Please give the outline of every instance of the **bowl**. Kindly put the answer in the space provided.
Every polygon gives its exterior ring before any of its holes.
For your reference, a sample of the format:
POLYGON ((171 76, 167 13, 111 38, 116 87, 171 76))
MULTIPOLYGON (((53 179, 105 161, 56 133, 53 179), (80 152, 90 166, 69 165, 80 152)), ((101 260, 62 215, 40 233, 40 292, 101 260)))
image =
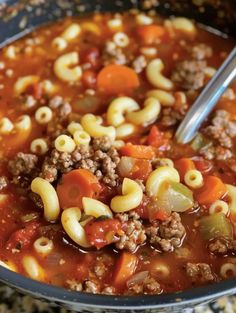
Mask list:
MULTIPOLYGON (((113 1, 103 0, 76 0, 72 1, 60 0, 55 1, 51 0, 23 0, 17 1, 13 0, 5 1, 0 1, 0 48, 9 43, 23 36, 32 30, 41 25, 57 20, 66 16, 87 14, 96 11, 124 11, 133 8, 137 8, 141 10, 149 10, 153 9, 162 15, 180 15, 192 18, 208 27, 210 31, 221 32, 224 36, 229 35, 236 37, 236 1, 228 0, 216 1, 212 0, 178 1, 173 0, 160 2, 156 1, 117 0, 113 1)), ((97 295, 72 291, 38 282, 6 269, 0 266, 0 281, 16 289, 21 292, 29 294, 41 300, 52 302, 56 304, 78 312, 116 312, 120 311, 129 312, 161 312, 165 313, 172 312, 183 312, 184 309, 191 308, 195 305, 206 302, 212 301, 222 296, 230 295, 236 292, 236 278, 228 280, 208 286, 196 288, 182 292, 151 296, 117 296, 97 295)))

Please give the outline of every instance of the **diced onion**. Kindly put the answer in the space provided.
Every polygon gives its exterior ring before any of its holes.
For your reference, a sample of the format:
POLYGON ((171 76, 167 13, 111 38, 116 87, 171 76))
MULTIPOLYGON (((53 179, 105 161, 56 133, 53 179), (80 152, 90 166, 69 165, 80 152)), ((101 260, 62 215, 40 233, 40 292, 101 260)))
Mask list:
POLYGON ((135 159, 131 157, 129 157, 123 156, 121 159, 119 164, 118 167, 119 174, 123 177, 127 177, 129 175, 133 168, 135 163, 135 159))
POLYGON ((148 277, 149 273, 149 271, 144 271, 137 273, 132 276, 127 282, 128 283, 126 283, 128 287, 133 285, 136 284, 142 283, 144 279, 148 277))

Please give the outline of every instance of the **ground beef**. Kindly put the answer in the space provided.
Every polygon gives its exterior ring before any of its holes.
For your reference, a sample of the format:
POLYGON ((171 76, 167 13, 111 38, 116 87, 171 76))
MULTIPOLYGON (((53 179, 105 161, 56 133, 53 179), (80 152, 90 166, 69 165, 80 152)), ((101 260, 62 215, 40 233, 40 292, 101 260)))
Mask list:
POLYGON ((184 227, 182 223, 181 224, 181 219, 179 214, 175 212, 173 212, 169 218, 165 221, 161 222, 157 222, 157 221, 154 222, 146 228, 146 234, 149 239, 150 243, 157 247, 166 252, 171 251, 180 246, 183 238, 186 232, 184 227))
POLYGON ((149 276, 142 281, 141 282, 129 285, 128 290, 128 294, 159 294, 161 291, 161 287, 159 283, 153 278, 149 276))
POLYGON ((197 90, 204 86, 204 76, 205 78, 204 69, 205 69, 207 65, 206 61, 202 60, 185 60, 178 63, 177 63, 176 67, 173 72, 171 78, 173 82, 174 82, 182 88, 186 90, 197 90))
POLYGON ((10 160, 8 163, 8 168, 10 172, 13 176, 25 175, 36 176, 37 170, 38 157, 36 155, 32 154, 26 154, 22 152, 18 152, 14 159, 10 160))
POLYGON ((55 113, 56 111, 56 115, 59 120, 59 121, 63 121, 67 119, 72 110, 71 105, 60 96, 54 96, 49 102, 49 106, 55 113))
POLYGON ((186 272, 187 276, 189 276, 194 283, 206 283, 214 280, 215 278, 213 274, 209 265, 205 263, 190 263, 190 262, 186 264, 186 272))
POLYGON ((208 246, 209 250, 214 254, 218 254, 223 255, 229 254, 236 251, 236 240, 230 240, 226 238, 218 238, 211 241, 210 242, 208 246))
POLYGON ((112 143, 109 137, 103 136, 105 137, 97 138, 93 139, 91 146, 86 147, 82 145, 78 147, 71 153, 59 152, 55 149, 53 149, 50 156, 45 158, 40 175, 43 178, 50 182, 54 182, 58 178, 58 174, 70 172, 74 168, 81 168, 86 169, 90 171, 97 176, 98 179, 107 185, 113 187, 117 186, 118 184, 119 175, 117 173, 117 166, 120 161, 119 155, 116 149, 112 147, 112 143))
POLYGON ((108 272, 110 268, 113 264, 114 263, 112 257, 110 255, 106 254, 102 254, 102 255, 97 257, 96 260, 93 271, 97 278, 102 279, 104 275, 108 272))
POLYGON ((105 44, 105 46, 102 57, 104 66, 108 65, 109 64, 118 64, 123 65, 127 63, 127 58, 125 54, 123 52, 121 48, 117 47, 115 43, 111 41, 107 41, 105 44))
POLYGON ((170 127, 175 125, 181 121, 184 117, 187 111, 188 107, 187 103, 186 105, 185 105, 181 108, 172 108, 174 107, 168 108, 164 108, 162 111, 162 116, 161 121, 160 121, 163 126, 170 127))
POLYGON ((205 136, 211 140, 208 144, 202 147, 199 152, 205 158, 209 160, 214 159, 221 160, 225 160, 229 159, 234 155, 232 150, 233 146, 233 139, 236 135, 236 123, 230 120, 230 116, 228 112, 224 110, 217 110, 214 115, 209 126, 202 130, 202 132, 205 136))
POLYGON ((133 67, 136 73, 141 73, 143 70, 147 65, 147 61, 143 55, 141 55, 137 57, 133 60, 132 64, 132 68, 133 67))
POLYGON ((221 146, 225 148, 231 148, 233 145, 232 138, 236 136, 236 123, 230 120, 230 115, 227 111, 223 110, 217 110, 212 120, 210 125, 204 129, 204 133, 209 137, 217 141, 220 145, 221 146))
POLYGON ((130 212, 126 213, 122 213, 116 214, 116 218, 121 221, 122 225, 122 229, 125 233, 121 236, 120 236, 119 240, 115 245, 117 249, 122 250, 124 249, 133 252, 136 250, 139 245, 143 244, 146 240, 145 230, 141 220, 139 216, 136 212, 130 212))
POLYGON ((81 292, 83 289, 82 283, 75 281, 77 280, 71 279, 73 280, 67 280, 66 283, 66 287, 67 287, 71 290, 81 292))
POLYGON ((192 47, 191 51, 191 55, 193 59, 198 60, 203 60, 212 56, 213 52, 211 47, 203 43, 201 43, 192 47))
POLYGON ((108 286, 104 288, 101 293, 107 295, 114 295, 115 293, 115 288, 111 286, 108 286))
POLYGON ((8 182, 9 184, 7 177, 5 176, 1 176, 0 179, 0 191, 1 191, 8 186, 8 182))
POLYGON ((97 294, 100 293, 100 283, 98 281, 92 280, 88 280, 83 283, 83 291, 89 293, 97 294))

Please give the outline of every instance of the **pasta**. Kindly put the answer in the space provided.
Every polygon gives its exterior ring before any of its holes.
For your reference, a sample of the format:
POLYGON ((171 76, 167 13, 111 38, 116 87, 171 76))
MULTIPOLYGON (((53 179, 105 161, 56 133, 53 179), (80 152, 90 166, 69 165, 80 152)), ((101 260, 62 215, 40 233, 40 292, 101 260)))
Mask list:
POLYGON ((78 130, 74 132, 73 138, 76 145, 85 145, 85 146, 89 145, 89 144, 91 140, 91 138, 89 134, 83 130, 78 130))
POLYGON ((230 263, 225 263, 221 266, 220 271, 220 273, 223 278, 229 278, 235 276, 236 276, 236 264, 230 263))
POLYGON ((196 31, 196 29, 192 21, 186 18, 182 17, 177 17, 173 19, 172 18, 171 23, 174 29, 194 34, 196 31))
POLYGON ((25 92, 29 86, 30 86, 37 83, 39 81, 39 77, 35 75, 29 75, 27 76, 21 77, 17 79, 16 83, 14 85, 13 91, 16 97, 17 96, 18 96, 25 92))
POLYGON ((74 40, 81 32, 81 28, 78 24, 74 23, 72 24, 66 28, 62 34, 61 35, 62 38, 68 42, 74 40))
POLYGON ((229 207, 230 214, 235 215, 236 213, 236 187, 232 185, 228 184, 226 184, 226 185, 228 192, 228 197, 230 198, 229 207))
POLYGON ((210 214, 214 214, 220 212, 226 215, 227 215, 229 211, 229 207, 227 203, 225 201, 221 200, 217 200, 210 206, 209 211, 210 214))
POLYGON ((52 94, 56 92, 58 88, 58 87, 49 80, 46 80, 42 81, 41 85, 44 91, 48 94, 52 94))
POLYGON ((65 49, 68 45, 67 41, 63 38, 61 37, 57 37, 53 39, 52 44, 58 51, 61 51, 65 49))
POLYGON ((157 161, 159 165, 155 166, 157 167, 164 166, 170 167, 174 167, 174 163, 171 159, 167 158, 161 158, 157 159, 157 161))
POLYGON ((73 134, 78 130, 83 130, 83 129, 80 123, 76 122, 72 122, 68 125, 67 129, 68 131, 71 135, 75 135, 73 134))
POLYGON ((196 170, 191 170, 187 171, 184 177, 185 184, 194 189, 196 188, 200 188, 203 184, 203 177, 200 171, 196 170))
POLYGON ((31 256, 28 255, 23 257, 23 261, 22 261, 25 272, 27 273, 30 278, 40 281, 43 281, 45 277, 45 275, 44 271, 35 258, 31 256))
POLYGON ((52 120, 52 116, 53 116, 52 110, 48 107, 47 106, 43 106, 39 108, 38 108, 35 113, 35 120, 40 124, 46 124, 52 120))
POLYGON ((162 60, 158 59, 153 59, 155 60, 150 61, 147 66, 146 69, 146 75, 149 82, 155 87, 160 88, 165 90, 169 90, 173 89, 173 85, 172 81, 162 75, 162 73, 161 73, 164 68, 164 64, 163 64, 162 60))
POLYGON ((129 97, 121 97, 114 99, 110 104, 107 113, 107 118, 108 124, 109 124, 116 127, 120 125, 125 122, 125 116, 124 116, 126 113, 139 110, 140 108, 136 101, 129 97))
POLYGON ((146 183, 146 191, 149 196, 153 197, 158 196, 158 193, 160 190, 161 185, 165 182, 171 181, 175 182, 179 182, 180 180, 179 174, 177 170, 175 168, 164 166, 162 166, 153 171, 149 176, 146 183))
POLYGON ((63 81, 68 82, 74 82, 80 80, 82 73, 81 67, 77 65, 76 67, 71 68, 71 66, 76 65, 79 61, 79 56, 77 52, 71 52, 61 56, 55 61, 54 66, 54 71, 57 77, 63 81))
POLYGON ((29 115, 23 115, 19 117, 15 123, 14 126, 17 130, 24 131, 26 131, 30 129, 31 127, 31 119, 29 115))
POLYGON ((69 136, 67 135, 61 135, 57 137, 55 141, 55 147, 58 151, 63 152, 69 152, 69 153, 73 152, 76 147, 75 141, 69 136))
POLYGON ((112 126, 107 127, 103 126, 100 125, 100 121, 98 121, 95 115, 91 114, 86 114, 82 117, 81 122, 81 124, 84 129, 90 136, 94 137, 98 137, 107 136, 114 140, 116 136, 116 132, 114 127, 112 126))
POLYGON ((144 104, 144 108, 138 111, 134 112, 129 112, 126 117, 128 121, 136 125, 140 125, 145 126, 149 124, 154 122, 158 117, 161 109, 160 104, 158 100, 154 98, 149 98, 145 100, 144 104))
POLYGON ((175 99, 173 95, 169 92, 163 90, 155 89, 153 90, 148 91, 146 95, 147 97, 151 97, 155 98, 159 101, 161 105, 166 106, 173 106, 175 102, 175 99))
POLYGON ((42 155, 46 153, 48 150, 48 146, 46 141, 42 138, 36 138, 38 139, 34 139, 31 143, 30 148, 31 152, 42 155))
POLYGON ((115 31, 117 31, 121 29, 122 27, 122 20, 118 18, 113 18, 115 19, 110 19, 107 23, 107 24, 110 29, 110 30, 115 31))
POLYGON ((165 264, 160 262, 155 262, 152 267, 152 272, 154 272, 154 274, 161 278, 165 278, 169 276, 170 275, 170 271, 169 267, 165 264))
POLYGON ((0 121, 0 134, 2 135, 6 135, 11 133, 14 127, 13 123, 11 122, 9 118, 5 117, 3 117, 0 121))
POLYGON ((149 25, 153 23, 153 19, 150 17, 144 14, 138 14, 136 17, 136 23, 139 25, 149 25))
POLYGON ((75 242, 82 247, 86 248, 90 246, 90 245, 87 240, 85 232, 83 228, 80 224, 79 222, 81 217, 81 212, 79 208, 73 207, 64 210, 61 217, 61 221, 64 229, 70 238, 75 242))
POLYGON ((58 218, 60 213, 60 209, 58 197, 56 192, 54 188, 49 182, 42 178, 38 177, 37 177, 32 181, 31 186, 31 190, 40 196, 42 200, 44 208, 44 216, 47 221, 54 221, 58 218))
POLYGON ((52 240, 51 240, 46 237, 39 237, 34 243, 34 248, 35 250, 38 254, 47 255, 53 250, 53 244, 52 240))
POLYGON ((129 211, 135 208, 140 204, 142 200, 143 194, 142 190, 138 183, 128 178, 124 178, 122 185, 122 195, 116 196, 112 198, 111 203, 110 205, 112 210, 117 213, 120 212, 124 212, 129 211))
POLYGON ((84 211, 86 215, 90 215, 96 218, 100 217, 101 216, 107 216, 111 218, 112 218, 113 215, 109 207, 110 206, 108 206, 102 202, 91 198, 85 197, 83 197, 82 200, 84 211))
POLYGON ((121 125, 119 125, 116 129, 116 137, 119 139, 125 138, 135 133, 136 131, 137 130, 135 125, 130 123, 125 123, 121 125))
POLYGON ((127 47, 129 44, 129 38, 125 33, 121 32, 117 32, 113 37, 113 40, 115 44, 119 47, 127 47))

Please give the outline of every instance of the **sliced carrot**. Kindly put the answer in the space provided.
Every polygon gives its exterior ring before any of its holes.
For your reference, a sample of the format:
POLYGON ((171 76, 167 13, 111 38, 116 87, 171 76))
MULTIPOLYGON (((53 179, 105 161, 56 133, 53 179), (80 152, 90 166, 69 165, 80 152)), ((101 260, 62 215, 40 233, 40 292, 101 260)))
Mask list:
POLYGON ((110 64, 112 65, 108 65, 102 69, 99 73, 97 77, 97 89, 102 92, 109 94, 124 94, 132 92, 133 90, 139 86, 139 79, 135 71, 132 69, 126 66, 114 64, 110 64))
POLYGON ((154 147, 142 145, 135 145, 128 143, 120 149, 121 154, 125 156, 130 156, 136 158, 144 159, 148 159, 150 160, 154 158, 155 156, 155 152, 153 148, 154 147))
POLYGON ((164 138, 164 133, 160 131, 156 125, 153 125, 151 129, 148 136, 147 140, 148 144, 152 146, 157 148, 161 146, 166 144, 168 139, 164 138))
POLYGON ((195 167, 194 163, 191 159, 187 158, 182 158, 174 162, 175 166, 175 167, 179 173, 181 181, 184 181, 184 177, 187 172, 188 171, 194 169, 195 169, 195 167))
POLYGON ((113 278, 114 285, 118 288, 123 288, 126 282, 135 272, 138 261, 137 257, 135 255, 128 252, 123 252, 119 258, 116 264, 116 265, 113 278))
POLYGON ((227 190, 226 186, 225 185, 220 178, 219 178, 215 176, 206 176, 204 180, 204 185, 197 191, 195 196, 198 202, 203 205, 209 205, 221 198, 226 194, 227 190))
POLYGON ((145 25, 137 28, 137 33, 143 43, 148 45, 150 44, 154 44, 160 38, 165 34, 165 30, 163 26, 157 25, 145 25))
POLYGON ((95 175, 94 175, 89 171, 85 169, 77 169, 63 175, 62 178, 57 187, 57 192, 59 199, 60 205, 62 208, 66 208, 76 206, 82 206, 82 197, 97 198, 101 190, 101 186, 98 181, 95 175))

